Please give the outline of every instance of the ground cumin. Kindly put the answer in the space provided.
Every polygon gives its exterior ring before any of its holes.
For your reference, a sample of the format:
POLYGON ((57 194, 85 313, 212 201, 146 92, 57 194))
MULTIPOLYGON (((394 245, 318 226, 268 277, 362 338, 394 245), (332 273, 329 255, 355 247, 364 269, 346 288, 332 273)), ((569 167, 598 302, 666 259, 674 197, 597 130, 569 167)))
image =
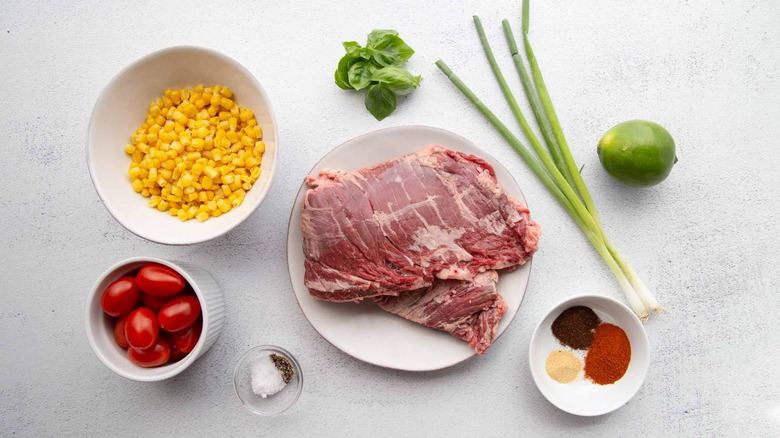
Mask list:
POLYGON ((575 306, 565 310, 556 318, 552 324, 552 333, 562 345, 578 350, 584 350, 590 347, 593 340, 593 333, 597 326, 601 323, 600 319, 591 308, 583 306, 575 306))
POLYGON ((631 357, 631 346, 625 331, 617 326, 607 323, 601 323, 596 329, 593 337, 593 341, 585 357, 585 376, 597 384, 605 385, 613 383, 622 378, 628 367, 631 357))

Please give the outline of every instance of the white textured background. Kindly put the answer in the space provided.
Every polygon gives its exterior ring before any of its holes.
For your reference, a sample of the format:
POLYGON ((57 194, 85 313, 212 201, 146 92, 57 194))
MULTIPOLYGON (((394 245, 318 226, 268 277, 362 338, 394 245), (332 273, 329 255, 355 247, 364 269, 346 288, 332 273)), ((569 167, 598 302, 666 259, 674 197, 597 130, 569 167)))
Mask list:
POLYGON ((780 281, 777 265, 780 260, 780 143, 780 3, 773 1, 536 1, 532 6, 532 39, 560 118, 610 235, 669 310, 647 324, 652 350, 651 368, 645 386, 625 408, 600 418, 578 418, 556 410, 535 389, 528 370, 526 350, 533 326, 554 301, 585 291, 620 296, 614 281, 574 225, 509 148, 432 64, 440 56, 515 128, 479 46, 471 20, 472 13, 480 14, 508 79, 520 90, 501 35, 500 20, 507 17, 519 31, 520 1, 272 2, 52 2, 3 0, 0 4, 0 173, 3 183, 0 199, 0 435, 48 436, 129 435, 151 430, 167 436, 398 436, 604 435, 645 436, 780 435, 780 281), (334 349, 314 332, 297 308, 287 277, 284 243, 289 210, 302 177, 321 155, 347 139, 377 128, 405 124, 428 124, 461 133, 503 161, 521 183, 543 233, 527 296, 516 321, 486 356, 440 372, 410 374, 367 366, 334 349), (168 247, 146 242, 123 229, 102 206, 90 182, 84 158, 85 133, 93 103, 106 83, 123 67, 151 51, 178 44, 204 45, 237 58, 262 81, 276 107, 282 143, 281 171, 265 204, 241 226, 214 242, 188 247, 168 247), (84 331, 84 299, 97 276, 116 261, 136 254, 190 260, 209 269, 223 288, 229 317, 224 333, 212 350, 183 375, 160 384, 134 383, 110 373, 90 351, 84 331), (332 80, 343 40, 363 40, 370 29, 395 27, 417 52, 408 67, 424 76, 423 84, 390 118, 378 123, 363 109, 362 96, 337 89, 332 80), (614 124, 635 117, 661 122, 676 138, 680 160, 666 183, 646 190, 628 189, 609 179, 599 166, 594 147, 601 134, 614 124), (231 375, 236 360, 249 346, 276 343, 298 355, 307 379, 302 398, 290 411, 276 418, 258 418, 245 411, 233 393, 231 375))

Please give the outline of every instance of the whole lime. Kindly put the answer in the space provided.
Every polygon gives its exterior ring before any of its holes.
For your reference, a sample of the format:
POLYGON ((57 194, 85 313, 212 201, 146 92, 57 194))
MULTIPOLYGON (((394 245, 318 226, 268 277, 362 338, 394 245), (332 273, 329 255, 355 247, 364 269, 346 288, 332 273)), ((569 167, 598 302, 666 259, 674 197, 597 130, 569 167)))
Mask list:
POLYGON ((637 187, 648 187, 662 182, 670 173, 673 166, 677 161, 675 143, 668 131, 661 126, 653 122, 642 120, 631 120, 619 124, 607 131, 598 143, 597 151, 601 164, 609 175, 626 184, 637 187))

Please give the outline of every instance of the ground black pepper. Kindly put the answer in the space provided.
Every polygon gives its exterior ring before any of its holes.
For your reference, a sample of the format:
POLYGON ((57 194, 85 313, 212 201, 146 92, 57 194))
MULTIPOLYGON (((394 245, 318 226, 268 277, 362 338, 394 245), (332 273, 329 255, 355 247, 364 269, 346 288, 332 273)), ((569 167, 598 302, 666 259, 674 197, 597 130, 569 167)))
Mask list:
POLYGON ((276 367, 282 374, 282 377, 285 384, 289 384, 294 375, 294 370, 292 365, 288 359, 280 355, 276 354, 271 354, 270 356, 276 367))
POLYGON ((595 328, 601 323, 600 319, 591 308, 583 306, 576 306, 564 310, 554 321, 552 325, 552 330, 553 334, 561 344, 577 350, 583 350, 589 348, 593 341, 595 328))

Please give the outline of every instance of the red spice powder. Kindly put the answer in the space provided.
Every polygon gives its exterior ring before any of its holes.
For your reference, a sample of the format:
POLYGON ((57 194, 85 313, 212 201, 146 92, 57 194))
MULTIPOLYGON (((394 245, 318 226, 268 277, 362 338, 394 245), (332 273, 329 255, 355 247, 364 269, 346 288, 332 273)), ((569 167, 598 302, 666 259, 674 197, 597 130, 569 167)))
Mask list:
POLYGON ((625 331, 617 326, 607 323, 602 323, 595 330, 593 342, 585 357, 585 376, 597 384, 605 385, 613 383, 622 378, 628 367, 631 356, 631 346, 625 331))

